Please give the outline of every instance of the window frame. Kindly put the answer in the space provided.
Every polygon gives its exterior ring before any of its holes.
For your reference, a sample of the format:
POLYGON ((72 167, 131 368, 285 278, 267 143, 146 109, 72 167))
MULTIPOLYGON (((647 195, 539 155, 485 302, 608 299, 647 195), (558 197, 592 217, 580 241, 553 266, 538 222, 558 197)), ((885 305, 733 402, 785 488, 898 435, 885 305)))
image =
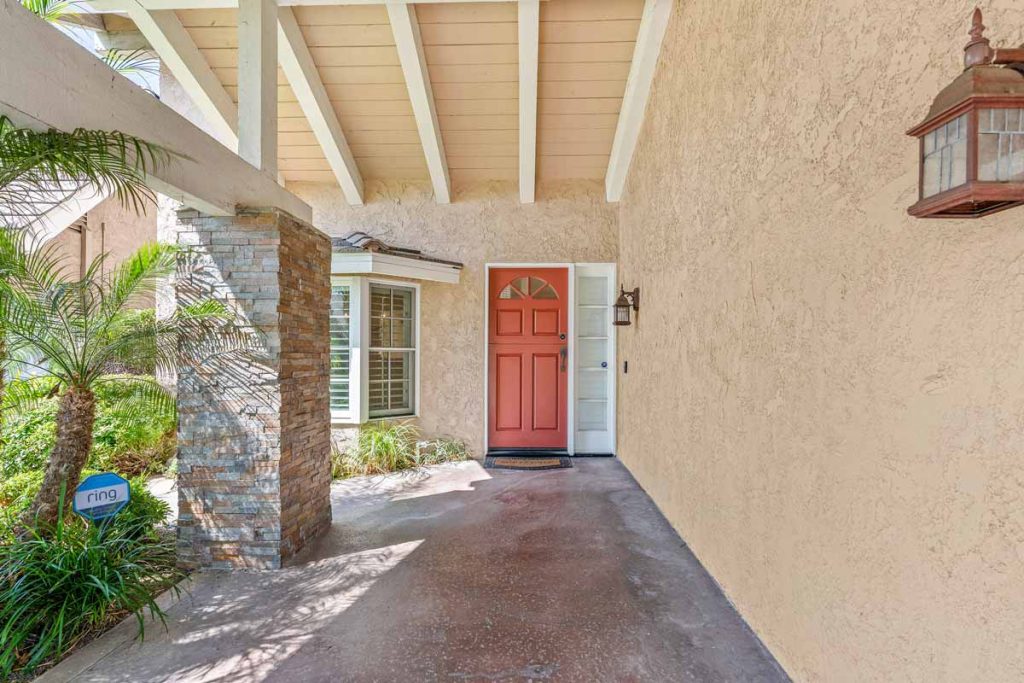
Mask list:
POLYGON ((348 285, 350 289, 350 340, 349 411, 331 411, 331 424, 336 425, 362 424, 371 421, 417 418, 419 414, 421 387, 421 284, 403 279, 345 275, 331 275, 332 285, 348 285), (392 415, 369 417, 369 361, 371 348, 370 343, 370 285, 405 288, 413 291, 414 316, 412 358, 413 365, 412 404, 410 412, 392 415))

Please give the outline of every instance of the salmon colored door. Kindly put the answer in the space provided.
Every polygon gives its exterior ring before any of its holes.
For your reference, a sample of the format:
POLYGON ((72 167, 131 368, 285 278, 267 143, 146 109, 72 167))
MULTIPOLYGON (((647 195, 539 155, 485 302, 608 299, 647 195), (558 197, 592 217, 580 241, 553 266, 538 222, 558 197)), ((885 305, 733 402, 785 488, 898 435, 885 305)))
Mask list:
POLYGON ((568 307, 568 269, 546 268, 491 269, 489 287, 489 448, 536 448, 563 449, 567 447, 568 307))

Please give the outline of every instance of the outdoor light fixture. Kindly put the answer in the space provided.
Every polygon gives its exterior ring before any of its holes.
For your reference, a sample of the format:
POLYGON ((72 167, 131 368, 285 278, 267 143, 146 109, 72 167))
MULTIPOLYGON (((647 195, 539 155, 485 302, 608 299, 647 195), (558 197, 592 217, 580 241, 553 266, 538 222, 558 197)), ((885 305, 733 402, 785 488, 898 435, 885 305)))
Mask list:
POLYGON ((638 313, 639 305, 640 292, 639 288, 635 288, 630 292, 625 291, 620 284, 620 294, 614 306, 614 319, 613 324, 617 326, 627 326, 631 324, 630 317, 630 309, 638 313))
POLYGON ((992 48, 984 33, 981 10, 975 8, 969 33, 971 40, 965 47, 965 71, 937 95, 925 120, 907 134, 920 139, 919 180, 919 201, 907 210, 912 216, 925 218, 976 218, 1024 204, 1024 48, 992 48))

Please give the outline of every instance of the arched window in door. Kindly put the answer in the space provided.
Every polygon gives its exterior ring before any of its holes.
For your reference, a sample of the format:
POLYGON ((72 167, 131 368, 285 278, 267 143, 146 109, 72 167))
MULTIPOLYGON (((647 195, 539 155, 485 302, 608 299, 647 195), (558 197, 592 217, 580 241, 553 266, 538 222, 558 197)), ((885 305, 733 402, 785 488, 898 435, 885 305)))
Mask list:
POLYGON ((545 300, 555 300, 559 298, 558 294, 552 285, 541 278, 535 277, 519 277, 512 280, 499 294, 498 298, 508 300, 519 300, 529 298, 545 300))

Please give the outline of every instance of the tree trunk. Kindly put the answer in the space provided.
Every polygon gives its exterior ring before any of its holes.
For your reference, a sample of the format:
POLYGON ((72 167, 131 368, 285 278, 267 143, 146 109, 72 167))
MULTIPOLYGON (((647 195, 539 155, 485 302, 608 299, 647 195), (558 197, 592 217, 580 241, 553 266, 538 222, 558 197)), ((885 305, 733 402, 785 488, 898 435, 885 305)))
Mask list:
POLYGON ((95 417, 95 397, 91 390, 79 388, 69 388, 60 400, 56 421, 56 443, 49 459, 42 486, 22 520, 25 526, 35 526, 42 531, 52 530, 56 523, 60 510, 60 500, 63 489, 65 511, 69 508, 91 449, 92 435, 95 417))

